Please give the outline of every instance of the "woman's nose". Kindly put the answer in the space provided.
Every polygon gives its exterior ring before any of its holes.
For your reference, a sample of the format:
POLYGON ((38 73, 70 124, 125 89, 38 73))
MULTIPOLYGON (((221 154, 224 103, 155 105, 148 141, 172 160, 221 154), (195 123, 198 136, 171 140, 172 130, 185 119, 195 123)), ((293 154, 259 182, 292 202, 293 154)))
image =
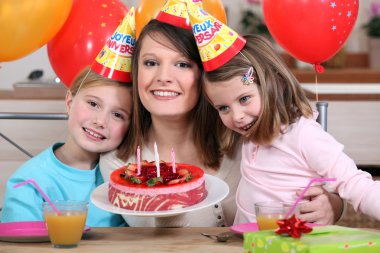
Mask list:
POLYGON ((158 73, 157 80, 163 84, 170 83, 173 81, 172 76, 172 74, 170 70, 170 67, 167 65, 162 64, 159 68, 158 73))

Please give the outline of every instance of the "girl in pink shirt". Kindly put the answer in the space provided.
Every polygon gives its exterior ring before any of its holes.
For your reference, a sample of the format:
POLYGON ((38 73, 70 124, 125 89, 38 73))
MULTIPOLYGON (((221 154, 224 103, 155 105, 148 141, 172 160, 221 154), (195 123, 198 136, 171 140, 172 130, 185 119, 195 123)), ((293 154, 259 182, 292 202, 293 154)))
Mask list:
MULTIPOLYGON (((316 115, 313 111, 301 87, 295 77, 264 37, 250 35, 243 37, 247 40, 245 46, 229 61, 215 70, 205 73, 205 79, 204 90, 208 98, 219 113, 221 119, 227 128, 223 133, 224 149, 227 151, 239 133, 245 137, 242 149, 241 176, 236 198, 238 209, 234 223, 256 222, 254 203, 259 202, 276 200, 293 202, 297 198, 296 194, 307 185, 311 178, 320 177, 326 177, 338 179, 331 186, 341 197, 351 203, 355 209, 380 220, 380 185, 378 181, 373 181, 371 175, 358 169, 353 160, 343 152, 343 145, 339 143, 316 122, 316 115)), ((311 213, 300 214, 300 219, 305 219, 310 222, 329 223, 331 221, 314 220, 311 213)), ((301 211, 307 211, 311 203, 301 205, 301 211)))

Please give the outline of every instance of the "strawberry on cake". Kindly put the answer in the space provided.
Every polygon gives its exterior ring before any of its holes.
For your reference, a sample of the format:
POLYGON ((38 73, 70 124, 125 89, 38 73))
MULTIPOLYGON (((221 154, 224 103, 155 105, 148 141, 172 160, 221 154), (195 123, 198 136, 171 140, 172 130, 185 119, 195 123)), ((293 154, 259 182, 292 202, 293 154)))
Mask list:
POLYGON ((138 176, 138 171, 137 164, 129 164, 118 169, 112 172, 110 178, 108 196, 109 201, 114 205, 125 209, 137 211, 159 211, 179 209, 193 205, 202 201, 207 195, 205 184, 204 171, 196 166, 185 164, 175 164, 176 169, 174 173, 171 163, 160 162, 160 177, 157 177, 157 170, 155 162, 142 161, 140 173, 138 176))

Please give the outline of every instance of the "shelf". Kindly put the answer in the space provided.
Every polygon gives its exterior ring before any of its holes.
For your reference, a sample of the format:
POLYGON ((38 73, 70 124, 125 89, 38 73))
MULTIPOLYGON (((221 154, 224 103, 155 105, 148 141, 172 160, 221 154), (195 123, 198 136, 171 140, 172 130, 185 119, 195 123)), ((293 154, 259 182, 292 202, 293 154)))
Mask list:
MULTIPOLYGON (((364 68, 345 68, 343 69, 326 69, 324 73, 317 75, 318 83, 343 83, 347 84, 352 83, 375 83, 380 84, 380 70, 375 70, 364 68)), ((305 70, 297 69, 292 69, 293 74, 295 75, 300 83, 316 83, 316 72, 312 69, 305 70)))

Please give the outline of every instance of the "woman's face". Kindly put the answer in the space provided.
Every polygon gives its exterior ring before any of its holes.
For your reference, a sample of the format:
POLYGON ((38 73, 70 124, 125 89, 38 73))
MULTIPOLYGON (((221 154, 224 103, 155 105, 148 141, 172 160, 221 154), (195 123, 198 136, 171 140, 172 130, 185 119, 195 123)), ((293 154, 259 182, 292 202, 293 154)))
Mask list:
POLYGON ((196 63, 187 58, 181 53, 175 49, 175 46, 170 43, 168 39, 159 34, 155 36, 161 42, 159 43, 148 35, 144 38, 141 47, 140 55, 138 61, 138 92, 142 103, 147 110, 151 113, 152 117, 171 117, 187 115, 196 105, 200 94, 200 89, 198 82, 200 75, 200 71, 196 63))

